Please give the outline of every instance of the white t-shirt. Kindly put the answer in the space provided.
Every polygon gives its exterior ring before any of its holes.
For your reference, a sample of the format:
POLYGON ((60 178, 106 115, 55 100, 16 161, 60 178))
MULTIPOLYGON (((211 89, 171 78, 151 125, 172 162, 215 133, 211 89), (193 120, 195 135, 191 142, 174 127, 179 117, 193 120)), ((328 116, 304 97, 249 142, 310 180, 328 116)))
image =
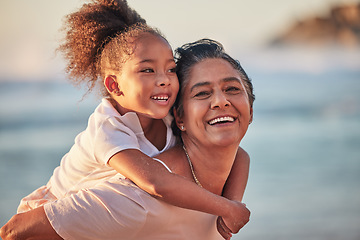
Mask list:
POLYGON ((139 188, 129 180, 116 176, 108 181, 99 183, 98 185, 90 189, 84 189, 73 195, 44 205, 45 212, 51 224, 57 233, 64 239, 89 240, 198 240, 221 240, 223 239, 216 229, 216 216, 197 211, 185 209, 173 206, 154 198, 144 191, 139 188))
POLYGON ((107 164, 109 159, 115 154, 125 149, 138 149, 150 157, 158 154, 172 147, 175 143, 175 139, 170 126, 173 118, 169 115, 163 119, 167 129, 166 144, 164 148, 160 151, 146 138, 136 113, 132 112, 120 115, 108 100, 105 97, 89 118, 87 129, 75 137, 75 143, 70 150, 62 159, 59 167, 55 169, 47 185, 53 195, 59 199, 77 192, 81 189, 91 187, 97 184, 99 180, 103 181, 109 179, 117 174, 123 177, 107 164))

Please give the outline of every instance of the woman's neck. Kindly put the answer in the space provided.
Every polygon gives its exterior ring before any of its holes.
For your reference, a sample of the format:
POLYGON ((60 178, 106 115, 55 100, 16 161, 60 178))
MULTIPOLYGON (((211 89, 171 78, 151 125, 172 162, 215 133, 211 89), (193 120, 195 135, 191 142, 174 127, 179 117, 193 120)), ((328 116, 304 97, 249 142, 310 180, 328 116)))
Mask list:
POLYGON ((202 147, 191 141, 184 139, 186 149, 188 153, 189 158, 193 167, 194 173, 196 177, 204 188, 214 193, 221 195, 222 190, 229 175, 235 158, 238 147, 238 145, 230 146, 214 146, 210 148, 202 147))

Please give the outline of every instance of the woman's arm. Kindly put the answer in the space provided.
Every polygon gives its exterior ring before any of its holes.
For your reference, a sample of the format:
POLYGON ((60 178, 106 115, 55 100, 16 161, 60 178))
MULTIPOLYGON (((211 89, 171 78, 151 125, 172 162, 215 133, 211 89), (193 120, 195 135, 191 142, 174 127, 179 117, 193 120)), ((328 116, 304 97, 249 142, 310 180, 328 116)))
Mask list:
POLYGON ((246 151, 240 147, 239 146, 237 153, 236 158, 232 167, 230 174, 226 183, 224 187, 223 193, 222 195, 227 198, 231 200, 239 201, 241 202, 244 194, 248 179, 250 162, 250 158, 246 151))
POLYGON ((222 216, 226 218, 233 218, 234 212, 238 212, 241 207, 238 203, 212 193, 181 176, 170 172, 160 163, 154 160, 141 152, 141 151, 133 149, 127 149, 115 154, 109 161, 109 165, 117 171, 134 182, 138 186, 150 194, 172 205, 180 207, 204 212, 218 216, 222 216))
POLYGON ((27 239, 48 240, 55 240, 62 239, 55 231, 52 227, 46 216, 43 206, 32 210, 27 212, 14 215, 8 222, 7 224, 3 226, 0 230, 0 235, 3 240, 23 240, 27 239))
MULTIPOLYGON (((246 151, 239 147, 236 157, 229 176, 224 188, 223 192, 223 196, 231 200, 241 202, 244 194, 248 179, 250 162, 250 158, 246 151)), ((248 211, 239 212, 240 214, 235 222, 233 218, 219 217, 217 224, 218 231, 224 236, 229 233, 229 228, 232 233, 237 233, 249 220, 250 215, 250 211, 246 210, 248 211)))

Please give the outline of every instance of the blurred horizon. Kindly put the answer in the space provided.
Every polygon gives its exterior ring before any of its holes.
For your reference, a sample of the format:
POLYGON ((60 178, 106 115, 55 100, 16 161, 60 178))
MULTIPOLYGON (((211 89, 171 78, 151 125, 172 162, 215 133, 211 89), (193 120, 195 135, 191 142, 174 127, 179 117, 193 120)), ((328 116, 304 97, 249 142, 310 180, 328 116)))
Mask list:
MULTIPOLYGON (((155 2, 136 0, 128 0, 129 5, 137 11, 152 26, 159 28, 164 34, 174 49, 182 44, 206 37, 215 39, 223 44, 226 50, 237 58, 248 68, 260 71, 301 71, 317 73, 338 67, 353 70, 360 70, 360 48, 332 47, 324 48, 317 46, 304 47, 270 48, 269 43, 274 39, 280 36, 298 22, 308 18, 327 16, 332 7, 350 4, 360 3, 360 0, 311 0, 297 1, 275 0, 270 2, 265 0, 252 1, 248 0, 237 1, 229 0, 221 2, 200 0, 196 1, 185 0, 180 3, 161 0, 155 2), (181 17, 182 12, 187 17, 181 17), (335 62, 329 62, 329 57, 335 62)), ((76 10, 86 1, 73 1, 67 0, 55 2, 50 2, 43 0, 28 1, 22 0, 2 0, 0 4, 0 81, 42 81, 58 79, 62 81, 67 78, 64 71, 65 64, 60 54, 54 53, 62 37, 60 30, 64 16, 76 10)))

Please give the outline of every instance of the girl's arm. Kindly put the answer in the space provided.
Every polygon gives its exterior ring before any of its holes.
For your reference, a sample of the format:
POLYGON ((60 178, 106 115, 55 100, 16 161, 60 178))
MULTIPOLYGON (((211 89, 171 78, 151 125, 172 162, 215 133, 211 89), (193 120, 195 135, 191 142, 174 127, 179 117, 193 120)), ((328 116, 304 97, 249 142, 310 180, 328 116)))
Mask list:
POLYGON ((226 219, 233 219, 238 218, 240 212, 248 210, 243 205, 238 202, 230 200, 218 195, 212 193, 200 187, 196 184, 179 175, 170 172, 160 163, 154 160, 140 151, 133 149, 127 149, 115 154, 109 161, 109 165, 117 171, 134 182, 138 186, 150 194, 172 205, 180 207, 204 212, 218 216, 222 216, 226 219))

